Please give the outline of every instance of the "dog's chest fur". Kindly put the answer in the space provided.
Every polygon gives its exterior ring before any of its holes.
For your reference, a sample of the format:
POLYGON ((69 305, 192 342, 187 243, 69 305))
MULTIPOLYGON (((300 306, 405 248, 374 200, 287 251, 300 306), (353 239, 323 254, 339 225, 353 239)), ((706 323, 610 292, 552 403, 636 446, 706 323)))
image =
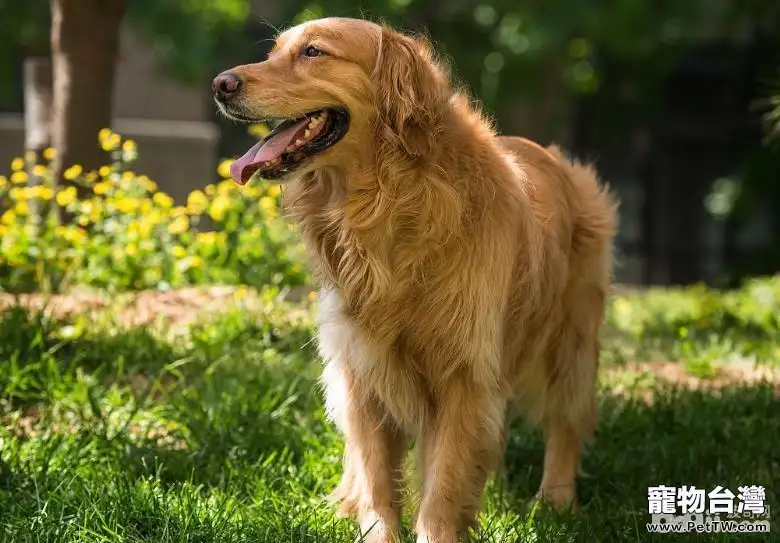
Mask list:
POLYGON ((442 376, 441 368, 435 366, 437 359, 419 345, 424 342, 420 334, 407 327, 400 326, 394 331, 395 337, 378 341, 370 329, 363 328, 344 312, 344 303, 337 290, 323 289, 320 299, 318 342, 320 353, 327 364, 324 379, 326 387, 333 386, 331 374, 343 372, 348 373, 353 383, 352 397, 368 402, 375 401, 381 403, 397 424, 410 431, 418 430, 435 406, 436 385, 442 376))
POLYGON ((468 366, 478 361, 485 379, 496 382, 500 368, 500 322, 505 305, 506 273, 513 266, 507 255, 497 254, 491 241, 453 236, 445 218, 459 216, 440 208, 436 217, 428 217, 414 205, 427 196, 408 199, 402 207, 395 202, 380 210, 383 195, 366 193, 352 199, 328 189, 328 179, 303 178, 290 189, 290 210, 298 225, 322 285, 319 341, 321 353, 328 363, 325 382, 330 383, 329 374, 347 371, 363 401, 380 401, 398 424, 412 429, 427 419, 448 379, 457 371, 473 371, 468 366), (491 273, 474 273, 475 269, 483 270, 485 261, 495 264, 491 273))

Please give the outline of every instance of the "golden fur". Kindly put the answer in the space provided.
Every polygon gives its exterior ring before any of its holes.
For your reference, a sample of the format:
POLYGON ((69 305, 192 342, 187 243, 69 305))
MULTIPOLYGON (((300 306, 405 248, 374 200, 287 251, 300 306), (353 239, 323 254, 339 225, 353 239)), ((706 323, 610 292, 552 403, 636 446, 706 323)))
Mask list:
POLYGON ((401 466, 410 437, 417 440, 422 469, 421 501, 414 525, 420 541, 455 542, 475 520, 486 479, 501 461, 508 419, 517 407, 545 431, 546 452, 539 496, 560 507, 572 505, 581 444, 592 435, 597 418, 594 393, 598 359, 598 338, 611 271, 613 237, 616 229, 616 204, 591 168, 568 159, 556 148, 545 149, 522 138, 500 137, 465 95, 453 88, 446 70, 425 41, 366 21, 330 18, 302 24, 282 33, 266 61, 234 68, 244 84, 236 108, 251 118, 294 116, 328 106, 345 106, 351 114, 350 128, 345 138, 300 168, 285 185, 285 206, 301 231, 322 286, 318 343, 326 364, 323 377, 329 413, 346 438, 343 480, 334 494, 342 512, 356 516, 371 541, 393 541, 399 525, 401 466), (323 57, 303 58, 299 51, 311 44, 327 52, 323 57))

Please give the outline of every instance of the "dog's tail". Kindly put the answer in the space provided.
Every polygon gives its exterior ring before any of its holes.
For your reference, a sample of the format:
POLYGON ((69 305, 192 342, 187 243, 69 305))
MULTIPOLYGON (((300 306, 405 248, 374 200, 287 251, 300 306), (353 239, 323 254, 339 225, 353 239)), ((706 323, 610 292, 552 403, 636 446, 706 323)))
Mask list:
POLYGON ((592 249, 594 244, 602 243, 606 239, 612 239, 617 232, 618 224, 618 211, 619 203, 607 184, 600 181, 596 172, 592 165, 583 163, 564 154, 559 147, 552 145, 546 149, 559 163, 578 192, 578 218, 573 242, 575 251, 579 249, 586 251, 592 249))

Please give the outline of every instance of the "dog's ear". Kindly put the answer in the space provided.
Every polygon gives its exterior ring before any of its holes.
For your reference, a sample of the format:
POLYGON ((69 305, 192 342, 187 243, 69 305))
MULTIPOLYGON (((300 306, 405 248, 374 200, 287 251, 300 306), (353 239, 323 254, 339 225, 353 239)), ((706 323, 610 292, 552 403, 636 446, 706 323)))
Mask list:
POLYGON ((377 63, 373 76, 378 117, 377 128, 379 139, 402 149, 411 157, 420 157, 428 153, 432 146, 437 123, 445 101, 445 74, 436 62, 429 44, 421 38, 414 38, 398 33, 387 27, 382 27, 377 63))

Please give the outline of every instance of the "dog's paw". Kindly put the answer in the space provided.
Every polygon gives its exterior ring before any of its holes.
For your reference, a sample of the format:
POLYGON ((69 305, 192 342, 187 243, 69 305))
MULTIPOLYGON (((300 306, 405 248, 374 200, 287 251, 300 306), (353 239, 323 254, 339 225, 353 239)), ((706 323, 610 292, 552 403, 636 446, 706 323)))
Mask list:
POLYGON ((535 502, 545 506, 550 506, 559 511, 577 511, 579 507, 577 499, 574 485, 564 485, 548 488, 540 488, 535 497, 535 502))
POLYGON ((356 518, 358 513, 359 505, 359 501, 357 496, 352 490, 351 485, 340 484, 329 496, 328 500, 336 509, 336 515, 343 518, 356 518))

